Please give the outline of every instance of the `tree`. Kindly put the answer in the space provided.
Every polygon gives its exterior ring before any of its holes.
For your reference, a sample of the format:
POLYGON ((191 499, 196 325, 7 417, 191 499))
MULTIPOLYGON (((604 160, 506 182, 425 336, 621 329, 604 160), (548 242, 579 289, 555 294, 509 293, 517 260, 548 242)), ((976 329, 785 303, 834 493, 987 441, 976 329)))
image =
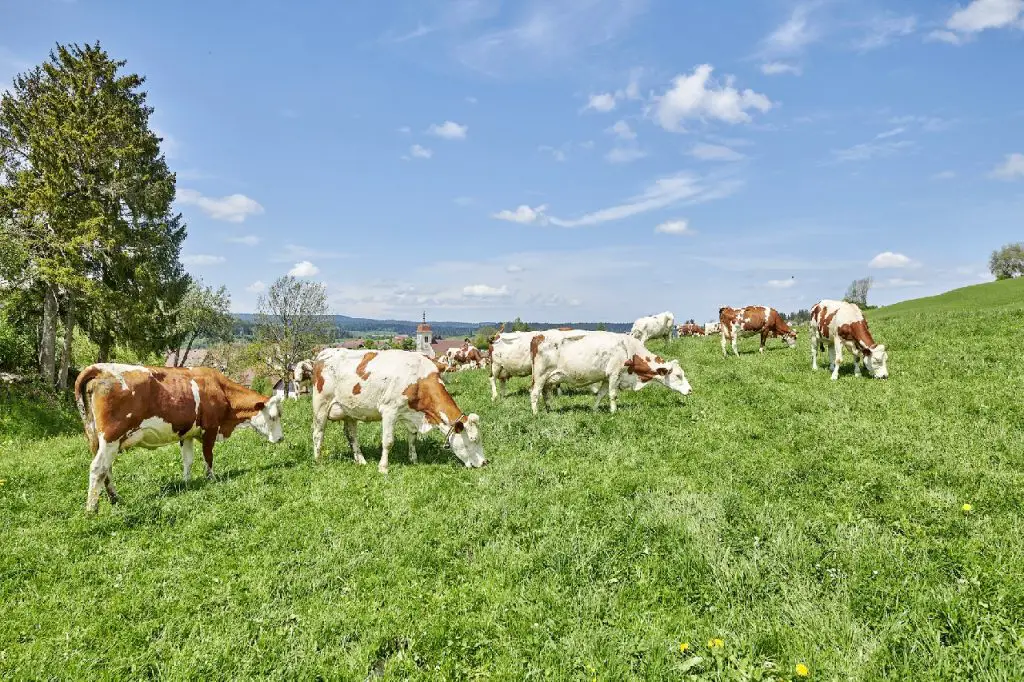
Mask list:
POLYGON ((990 271, 997 280, 1008 279, 1024 275, 1024 243, 1019 242, 1008 244, 992 253, 989 262, 990 271))
POLYGON ((211 287, 204 286, 202 282, 191 281, 177 309, 176 320, 171 338, 172 342, 171 346, 175 353, 175 366, 183 368, 195 341, 200 338, 210 342, 228 342, 233 338, 234 318, 230 312, 230 296, 225 286, 215 290, 211 287))
POLYGON ((492 326, 484 326, 477 330, 471 343, 475 347, 481 350, 487 349, 491 342, 494 336, 498 334, 498 330, 492 326))
POLYGON ((604 322, 600 322, 596 325, 595 329, 598 331, 607 331, 607 326, 604 322))
POLYGON ((54 382, 58 315, 65 328, 63 366, 68 363, 78 309, 88 312, 87 328, 104 360, 118 341, 153 349, 159 345, 155 339, 184 290, 188 280, 178 259, 186 231, 179 215, 171 214, 176 182, 159 149, 160 139, 148 128, 152 108, 147 106, 142 77, 120 71, 126 62, 113 60, 97 45, 58 45, 45 63, 15 77, 12 90, 0 98, 0 219, 10 245, 25 255, 20 285, 32 293, 40 320, 39 363, 42 379, 54 382))
POLYGON ((401 350, 411 351, 415 350, 416 346, 414 339, 410 337, 406 337, 401 341, 400 346, 401 350))
POLYGON ((266 294, 259 297, 256 321, 256 333, 265 361, 270 369, 281 376, 289 377, 295 364, 311 355, 316 345, 326 343, 332 338, 333 326, 328 318, 328 308, 324 284, 303 281, 291 276, 283 276, 274 282, 266 294))
POLYGON ((844 297, 845 301, 861 306, 867 306, 867 295, 873 283, 873 279, 869 277, 855 280, 851 283, 844 297))
POLYGON ((524 322, 518 317, 511 323, 511 327, 510 331, 515 332, 524 332, 531 331, 530 326, 524 322))

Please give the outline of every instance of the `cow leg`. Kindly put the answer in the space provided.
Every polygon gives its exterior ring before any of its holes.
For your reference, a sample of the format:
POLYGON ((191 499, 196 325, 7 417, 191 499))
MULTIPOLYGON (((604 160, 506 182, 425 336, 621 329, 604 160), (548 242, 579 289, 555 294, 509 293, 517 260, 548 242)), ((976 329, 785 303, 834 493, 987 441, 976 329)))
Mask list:
POLYGON ((492 395, 492 402, 497 400, 499 394, 497 389, 496 380, 493 372, 490 377, 490 384, 492 395))
POLYGON ((378 467, 379 472, 383 474, 388 473, 389 453, 394 443, 394 428, 396 419, 396 415, 392 413, 387 413, 382 416, 382 446, 381 455, 378 467))
MULTIPOLYGON (((531 388, 531 406, 533 414, 537 416, 538 412, 539 402, 543 395, 545 386, 545 380, 543 376, 535 379, 531 388)), ((545 408, 547 407, 545 403, 545 408)))
POLYGON ((183 464, 183 480, 187 482, 191 479, 191 469, 194 459, 194 440, 191 438, 187 438, 180 441, 180 445, 183 464))
POLYGON ((100 486, 101 482, 106 486, 112 463, 119 449, 119 442, 105 443, 101 436, 97 452, 91 464, 86 507, 86 512, 96 512, 98 508, 100 486))
POLYGON ((608 392, 608 387, 602 382, 599 387, 595 395, 595 401, 593 409, 596 413, 599 409, 599 405, 604 397, 608 392))
POLYGON ((837 334, 831 349, 832 373, 831 378, 833 381, 838 379, 839 367, 842 361, 842 341, 837 334))
POLYGON ((738 331, 732 335, 732 339, 731 343, 733 352, 736 357, 740 356, 739 355, 738 350, 738 339, 740 335, 738 331))
POLYGON ((418 433, 418 429, 410 426, 408 430, 408 444, 409 460, 411 464, 417 464, 417 459, 416 444, 418 433))
POLYGON ((811 352, 811 370, 818 370, 817 357, 819 342, 816 338, 811 338, 811 344, 810 342, 811 352))
POLYGON ((345 434, 352 452, 354 461, 361 465, 366 464, 366 461, 361 452, 358 441, 357 434, 358 422, 353 419, 345 419, 344 424, 345 434))
POLYGON ((727 353, 727 340, 726 335, 723 330, 720 335, 721 347, 724 359, 729 355, 727 353))
POLYGON ((211 429, 204 432, 202 441, 204 461, 205 462, 207 479, 214 480, 213 461, 213 454, 218 432, 216 429, 211 429))
POLYGON ((110 501, 112 505, 119 504, 119 497, 113 483, 111 471, 109 468, 104 478, 104 485, 110 501))
POLYGON ((330 401, 325 401, 318 404, 314 396, 312 429, 313 451, 314 461, 319 462, 321 457, 324 432, 330 408, 330 401))
POLYGON ((768 333, 763 331, 762 330, 760 338, 760 345, 759 352, 763 354, 765 350, 766 341, 768 337, 768 333))
POLYGON ((861 357, 857 352, 853 353, 854 361, 854 371, 855 377, 861 377, 861 357))

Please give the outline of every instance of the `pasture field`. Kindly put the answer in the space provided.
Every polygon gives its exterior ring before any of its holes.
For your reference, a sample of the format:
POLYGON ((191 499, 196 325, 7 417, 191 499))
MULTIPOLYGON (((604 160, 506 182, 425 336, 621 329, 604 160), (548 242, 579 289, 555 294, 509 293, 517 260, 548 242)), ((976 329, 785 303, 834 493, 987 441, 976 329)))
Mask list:
POLYGON ((442 445, 437 432, 421 440, 419 465, 407 464, 405 441, 397 440, 389 476, 378 475, 379 425, 359 429, 369 466, 353 465, 340 424, 328 425, 325 463, 312 464, 309 398, 287 403, 284 443, 272 447, 249 431, 216 446, 217 481, 196 477, 185 486, 177 447, 124 453, 113 468, 123 502, 91 519, 83 512, 90 455, 76 417, 63 408, 8 398, 0 416, 0 678, 124 678, 531 679, 795 679, 797 664, 807 665, 811 679, 1024 680, 1024 364, 1020 359, 1024 281, 989 284, 869 313, 873 333, 890 350, 890 380, 853 379, 850 360, 834 384, 825 370, 811 373, 806 327, 793 351, 774 339, 761 357, 754 338, 741 341, 741 358, 722 359, 717 337, 650 343, 652 350, 680 359, 695 392, 686 399, 659 386, 620 396, 620 413, 591 413, 587 392, 553 399, 553 412, 531 417, 525 379, 513 380, 507 401, 491 404, 484 371, 464 372, 444 379, 462 409, 480 413, 490 467, 467 471, 442 445))

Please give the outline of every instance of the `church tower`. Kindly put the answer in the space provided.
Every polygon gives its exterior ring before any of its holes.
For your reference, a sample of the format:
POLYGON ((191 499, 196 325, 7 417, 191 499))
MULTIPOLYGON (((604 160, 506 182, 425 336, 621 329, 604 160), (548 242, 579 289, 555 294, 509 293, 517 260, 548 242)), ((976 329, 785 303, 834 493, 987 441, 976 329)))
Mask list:
POLYGON ((421 324, 418 325, 416 331, 416 350, 428 357, 433 358, 435 354, 431 346, 433 339, 433 333, 430 325, 426 323, 425 314, 424 310, 421 324))

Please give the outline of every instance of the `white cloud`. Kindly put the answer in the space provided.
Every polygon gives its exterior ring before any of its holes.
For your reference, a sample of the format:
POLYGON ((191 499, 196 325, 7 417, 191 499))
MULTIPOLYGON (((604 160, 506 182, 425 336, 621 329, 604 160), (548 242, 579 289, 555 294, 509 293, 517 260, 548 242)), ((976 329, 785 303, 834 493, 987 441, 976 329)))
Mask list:
POLYGON ((320 272, 319 268, 310 261, 307 260, 296 263, 288 273, 288 275, 296 277, 311 277, 316 275, 320 272))
POLYGON ((898 126, 919 125, 923 131, 933 133, 941 132, 947 130, 956 123, 956 119, 944 119, 932 116, 906 115, 891 117, 888 122, 898 126))
POLYGON ((410 147, 409 154, 412 158, 427 159, 431 159, 433 152, 429 149, 417 144, 415 144, 410 147))
POLYGON ((707 63, 694 68, 693 74, 676 76, 671 88, 655 100, 654 115, 658 123, 667 130, 677 132, 683 131, 681 124, 685 119, 718 120, 733 124, 752 121, 748 109, 766 112, 772 108, 772 102, 764 95, 748 89, 741 91, 733 87, 734 77, 728 76, 723 86, 710 79, 714 68, 707 63))
POLYGON ((566 161, 567 157, 563 149, 555 148, 548 145, 542 145, 538 147, 538 151, 545 153, 550 153, 552 157, 555 161, 562 162, 566 161))
POLYGON ((620 120, 605 130, 611 134, 613 134, 624 140, 632 140, 636 138, 636 133, 631 128, 628 123, 623 120, 620 120))
POLYGON ((780 75, 784 74, 801 75, 802 70, 799 66, 782 62, 775 61, 761 64, 760 69, 763 74, 768 75, 780 75))
POLYGON ((768 287, 779 289, 792 288, 796 283, 796 279, 791 277, 790 279, 776 279, 770 280, 766 283, 768 287))
POLYGON ((610 93, 603 93, 590 95, 587 105, 583 109, 585 110, 590 109, 603 113, 608 112, 614 109, 616 105, 616 101, 614 95, 610 93))
POLYGON ((459 124, 455 122, 446 120, 443 124, 434 124, 430 126, 427 132, 432 135, 446 139, 453 140, 461 140, 466 138, 468 130, 468 126, 459 124))
POLYGON ((493 218, 501 220, 523 224, 530 224, 538 222, 543 223, 547 220, 544 213, 546 209, 546 205, 541 205, 535 208, 525 205, 520 205, 514 211, 504 210, 492 215, 493 218))
POLYGON ((845 149, 833 150, 833 154, 837 162, 865 161, 871 159, 891 156, 902 150, 913 146, 912 141, 902 140, 901 141, 861 143, 845 149))
POLYGON ((943 30, 933 30, 926 35, 926 41, 937 42, 943 42, 954 45, 961 45, 966 40, 954 32, 943 30))
POLYGON ((964 33, 975 33, 990 29, 1007 27, 1016 24, 1024 10, 1024 0, 973 0, 968 6, 959 9, 952 14, 946 23, 946 28, 952 31, 964 33))
POLYGON ((499 287, 495 287, 484 284, 475 284, 463 287, 462 291, 465 296, 485 298, 486 297, 502 297, 508 295, 508 291, 507 286, 503 285, 499 287))
POLYGON ((647 152, 635 147, 616 147, 609 151, 605 157, 608 162, 613 163, 627 163, 638 160, 647 156, 647 152))
POLYGON ((798 53, 807 45, 815 41, 818 37, 818 31, 810 25, 809 15, 813 7, 813 3, 804 3, 796 6, 788 19, 763 40, 762 47, 762 54, 769 55, 798 53))
POLYGON ((687 220, 680 219, 678 220, 666 221, 656 226, 654 230, 655 233, 678 235, 692 235, 696 233, 690 228, 687 220))
POLYGON ((262 240, 259 236, 253 235, 246 235, 239 237, 231 237, 226 240, 230 242, 241 244, 252 247, 258 245, 262 240))
POLYGON ((745 155, 726 146, 720 145, 701 143, 696 143, 688 153, 695 158, 702 160, 715 161, 736 161, 744 159, 745 155))
POLYGON ((506 272, 511 273, 519 273, 524 271, 524 268, 520 265, 512 263, 506 266, 506 272))
POLYGON ((905 132, 906 128, 904 127, 898 127, 878 134, 875 139, 884 139, 895 136, 899 135, 905 132))
POLYGON ((890 278, 874 284, 875 287, 880 289, 917 287, 925 285, 922 281, 905 279, 906 278, 890 278))
POLYGON ((583 149, 588 150, 593 149, 595 145, 593 140, 586 140, 578 145, 583 149))
POLYGON ((896 17, 889 13, 872 18, 868 23, 867 32, 861 39, 856 42, 855 47, 863 52, 884 47, 900 37, 912 34, 917 28, 917 16, 896 17))
POLYGON ((620 99, 635 100, 641 99, 639 87, 639 80, 642 70, 637 68, 631 71, 627 85, 625 89, 616 92, 616 97, 620 99))
POLYGON ((1010 180, 1020 177, 1024 177, 1024 154, 1018 153, 1007 154, 1004 162, 991 171, 990 176, 997 179, 1010 180))
POLYGON ((403 126, 399 128, 398 127, 397 131, 403 134, 409 134, 412 132, 411 127, 407 126, 403 126))
POLYGON ((956 173, 951 170, 945 170, 937 173, 930 177, 934 180, 948 180, 956 178, 956 173))
POLYGON ((260 293, 266 290, 266 284, 259 280, 257 280, 246 287, 246 291, 253 293, 260 293))
POLYGON ((225 257, 205 254, 194 254, 194 255, 181 256, 181 262, 186 265, 199 266, 205 266, 221 264, 226 261, 225 257))
POLYGON ((188 189, 180 189, 177 193, 177 199, 180 203, 197 206, 205 213, 214 219, 239 223, 243 222, 247 217, 264 213, 264 208, 256 201, 242 194, 234 194, 219 198, 206 197, 196 190, 188 189))
POLYGON ((914 267, 916 263, 908 257, 900 253, 887 251, 877 254, 868 264, 868 268, 883 269, 888 269, 914 267))

